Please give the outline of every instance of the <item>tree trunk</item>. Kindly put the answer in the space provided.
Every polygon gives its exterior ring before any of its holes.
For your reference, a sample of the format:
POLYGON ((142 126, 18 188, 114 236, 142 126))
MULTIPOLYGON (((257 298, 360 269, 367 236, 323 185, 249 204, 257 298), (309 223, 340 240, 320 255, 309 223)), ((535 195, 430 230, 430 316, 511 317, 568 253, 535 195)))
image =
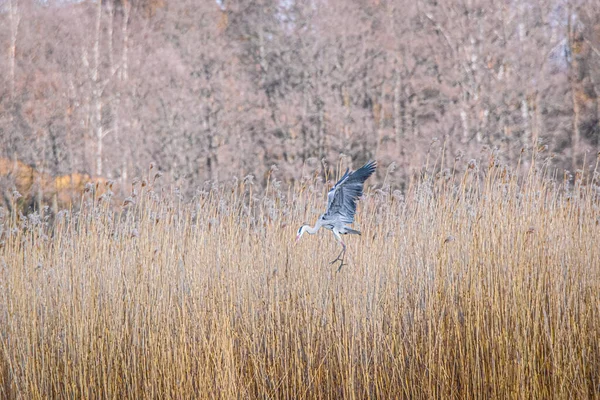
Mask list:
POLYGON ((131 6, 128 0, 123 0, 123 23, 122 27, 123 45, 122 59, 120 69, 121 80, 125 82, 128 78, 128 54, 129 36, 128 25, 129 23, 131 6))
POLYGON ((103 172, 103 143, 104 133, 102 127, 102 113, 101 90, 101 86, 99 78, 100 56, 101 25, 102 9, 102 2, 98 0, 96 8, 95 28, 94 45, 93 49, 94 53, 94 63, 92 69, 92 79, 93 109, 94 115, 93 122, 94 136, 96 140, 96 175, 101 176, 103 172))
MULTIPOLYGON (((121 92, 123 88, 128 80, 128 51, 129 33, 128 28, 131 6, 128 0, 124 0, 122 5, 123 9, 122 37, 123 43, 122 57, 119 72, 119 87, 116 94, 116 106, 117 110, 115 114, 115 136, 120 139, 120 132, 121 122, 120 118, 121 102, 121 92)), ((127 161, 129 157, 125 156, 122 161, 121 174, 121 184, 123 185, 127 182, 128 176, 128 165, 127 161)), ((129 154, 130 150, 130 142, 121 142, 123 147, 122 151, 122 155, 129 154)))
POLYGON ((526 94, 523 94, 521 101, 521 115, 523 127, 522 146, 525 148, 530 145, 533 146, 536 144, 531 142, 531 135, 529 113, 529 107, 527 99, 526 94))
POLYGON ((381 84, 381 89, 379 97, 379 109, 378 120, 376 121, 377 129, 376 141, 375 158, 380 158, 381 146, 384 135, 385 113, 385 81, 381 84))
POLYGON ((18 29, 20 22, 20 17, 17 0, 9 0, 10 36, 10 46, 9 50, 10 66, 10 95, 11 101, 14 101, 15 89, 16 58, 16 45, 18 34, 18 29))
MULTIPOLYGON (((394 132, 396 143, 396 154, 399 155, 401 154, 401 144, 403 140, 403 115, 404 111, 403 102, 401 99, 401 93, 402 83, 401 79, 400 72, 397 65, 395 66, 394 73, 395 78, 394 87, 394 98, 393 102, 394 124, 394 132)), ((398 64, 396 59, 395 64, 398 64)))

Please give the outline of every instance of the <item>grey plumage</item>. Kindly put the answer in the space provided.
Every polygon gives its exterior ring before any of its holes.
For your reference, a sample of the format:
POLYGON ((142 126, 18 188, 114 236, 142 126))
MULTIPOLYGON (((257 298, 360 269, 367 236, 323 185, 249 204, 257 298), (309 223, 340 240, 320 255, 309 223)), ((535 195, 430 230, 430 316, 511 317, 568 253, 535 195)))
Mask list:
POLYGON ((305 231, 310 234, 314 234, 322 227, 332 231, 336 239, 342 246, 342 251, 332 263, 337 261, 341 261, 339 269, 344 265, 344 258, 346 246, 341 238, 340 234, 356 234, 361 235, 359 231, 352 229, 345 225, 353 223, 358 199, 363 195, 363 188, 365 181, 376 171, 376 161, 370 161, 358 170, 351 172, 347 169, 343 176, 333 187, 328 194, 328 200, 326 212, 321 215, 314 227, 307 225, 302 225, 298 231, 297 241, 305 231))
POLYGON ((354 222, 354 216, 356 212, 356 205, 358 198, 362 196, 364 183, 376 170, 376 161, 370 161, 358 170, 350 173, 348 168, 345 173, 341 178, 328 193, 328 203, 326 211, 321 218, 333 224, 338 221, 344 224, 350 224, 354 222))

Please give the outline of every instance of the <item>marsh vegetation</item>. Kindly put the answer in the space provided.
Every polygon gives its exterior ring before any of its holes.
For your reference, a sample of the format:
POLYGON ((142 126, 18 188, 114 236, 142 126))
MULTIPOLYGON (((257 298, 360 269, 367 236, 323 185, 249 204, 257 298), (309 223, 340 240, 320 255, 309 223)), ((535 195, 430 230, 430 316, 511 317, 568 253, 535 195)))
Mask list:
POLYGON ((0 397, 7 398, 598 398, 600 394, 600 234, 598 176, 594 166, 571 176, 555 176, 534 160, 531 169, 519 175, 490 158, 441 172, 434 162, 415 178, 403 194, 384 185, 368 189, 359 205, 356 222, 363 234, 348 240, 348 264, 338 274, 328 263, 339 248, 329 235, 312 236, 294 246, 295 231, 302 222, 315 219, 324 206, 329 183, 312 174, 286 190, 272 175, 265 190, 256 190, 250 177, 199 189, 192 201, 183 201, 176 191, 163 189, 151 176, 135 185, 131 196, 116 207, 111 197, 85 193, 80 211, 60 212, 51 224, 41 215, 3 214, 0 253, 0 397))

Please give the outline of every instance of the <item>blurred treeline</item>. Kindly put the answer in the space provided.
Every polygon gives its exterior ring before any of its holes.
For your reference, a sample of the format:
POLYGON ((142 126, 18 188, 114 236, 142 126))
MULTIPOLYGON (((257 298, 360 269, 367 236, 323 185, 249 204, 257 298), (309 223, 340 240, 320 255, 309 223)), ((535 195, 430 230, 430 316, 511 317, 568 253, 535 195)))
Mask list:
MULTIPOLYGON (((582 167, 587 153, 599 149, 598 94, 600 90, 600 2, 559 0, 515 1, 476 0, 452 1, 242 0, 238 1, 150 0, 57 1, 3 0, 0 4, 0 156, 8 166, 21 162, 52 178, 75 174, 113 179, 125 187, 153 161, 166 180, 188 193, 207 180, 221 180, 253 173, 259 183, 275 163, 281 180, 293 180, 310 170, 335 165, 342 153, 349 157, 345 163, 355 167, 368 159, 377 159, 383 167, 394 163, 397 167, 387 175, 390 183, 400 186, 422 167, 433 145, 446 150, 442 167, 451 167, 457 158, 478 158, 487 147, 508 163, 517 163, 523 151, 544 150, 555 167, 573 170, 582 167)), ((17 174, 3 180, 4 189, 11 187, 17 174)), ((382 181, 387 172, 381 168, 377 179, 382 181)))

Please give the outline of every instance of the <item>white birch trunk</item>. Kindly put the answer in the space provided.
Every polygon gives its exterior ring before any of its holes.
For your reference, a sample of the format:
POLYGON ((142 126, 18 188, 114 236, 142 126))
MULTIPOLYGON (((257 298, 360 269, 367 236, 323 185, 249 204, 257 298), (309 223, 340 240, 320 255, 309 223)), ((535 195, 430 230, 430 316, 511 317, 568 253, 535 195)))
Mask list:
POLYGON ((101 176, 103 172, 103 142, 104 134, 101 121, 102 117, 101 86, 99 78, 100 54, 101 25, 102 9, 102 2, 98 0, 96 8, 95 31, 93 52, 94 54, 94 63, 92 69, 92 82, 94 122, 93 127, 94 131, 94 136, 96 140, 96 175, 101 176))
POLYGON ((9 50, 10 66, 10 92, 11 100, 14 100, 15 88, 16 59, 16 46, 18 34, 18 29, 20 22, 20 16, 18 6, 18 0, 10 0, 9 3, 10 32, 10 46, 9 50))
POLYGON ((131 7, 128 0, 123 0, 123 23, 122 27, 123 45, 122 59, 120 68, 121 74, 121 79, 124 81, 128 79, 128 55, 129 35, 128 26, 130 15, 130 11, 131 7))
MULTIPOLYGON (((122 36, 123 44, 121 64, 119 70, 120 84, 125 85, 128 79, 128 57, 129 35, 128 26, 129 22, 131 5, 128 0, 123 0, 123 11, 122 36)), ((115 135, 120 138, 120 124, 121 124, 119 111, 121 108, 121 89, 119 88, 117 95, 116 106, 117 104, 117 111, 115 114, 115 135)), ((127 161, 128 157, 124 157, 123 159, 121 175, 122 183, 126 182, 128 177, 128 166, 127 161)), ((129 148, 129 143, 127 145, 129 148)), ((128 147, 127 151, 129 151, 128 147)))

